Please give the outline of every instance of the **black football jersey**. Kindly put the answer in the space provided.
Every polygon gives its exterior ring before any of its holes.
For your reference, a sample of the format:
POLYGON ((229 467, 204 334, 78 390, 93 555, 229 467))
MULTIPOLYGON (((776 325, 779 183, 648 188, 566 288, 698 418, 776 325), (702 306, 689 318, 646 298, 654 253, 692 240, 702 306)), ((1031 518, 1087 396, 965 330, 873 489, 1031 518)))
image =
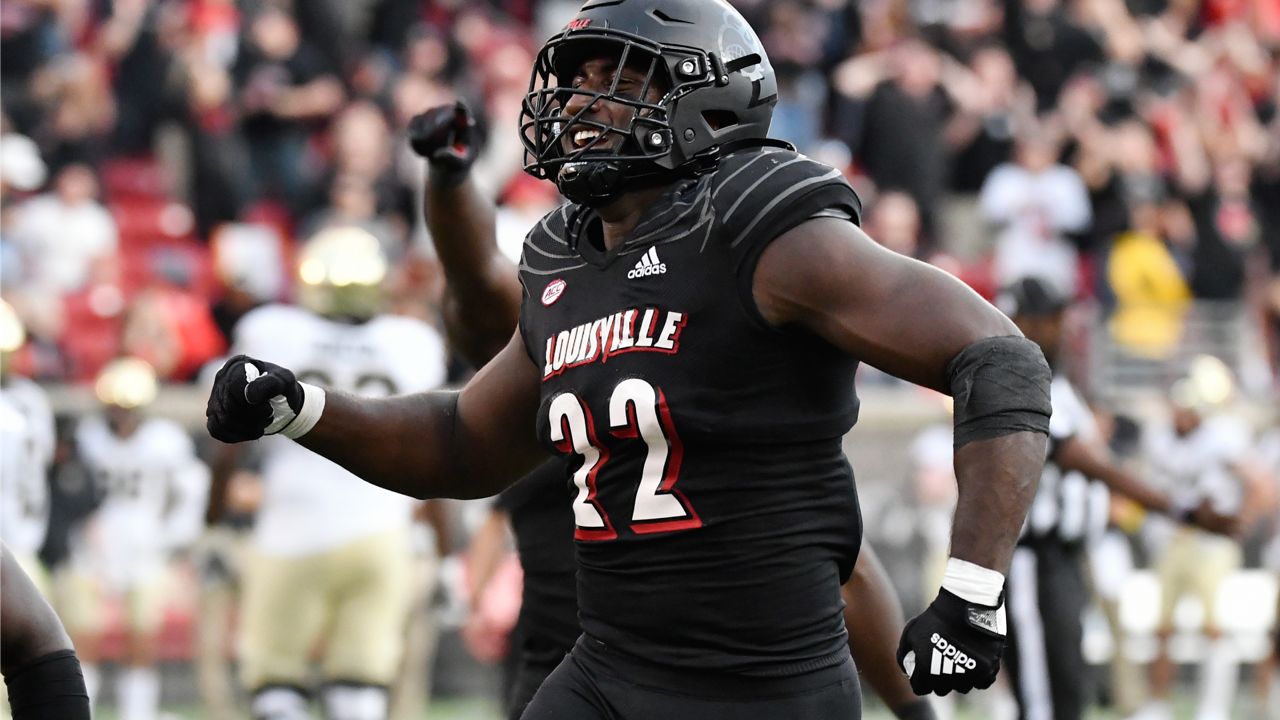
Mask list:
POLYGON ((575 582, 574 518, 565 496, 567 469, 564 459, 557 458, 547 462, 499 495, 495 504, 509 515, 523 572, 522 601, 518 622, 522 656, 526 661, 554 664, 569 652, 580 633, 575 582))
POLYGON ((576 524, 580 618, 584 633, 661 666, 766 675, 794 674, 840 662, 847 652, 839 587, 850 571, 860 542, 861 526, 851 472, 840 441, 856 420, 855 360, 813 335, 774 329, 758 314, 750 286, 756 262, 771 240, 817 214, 859 217, 859 200, 839 172, 787 149, 765 145, 728 154, 713 172, 676 183, 645 213, 628 239, 611 251, 601 250, 599 217, 590 209, 568 204, 545 216, 527 236, 520 272, 525 291, 519 330, 542 377, 538 438, 570 460, 569 499, 576 524))

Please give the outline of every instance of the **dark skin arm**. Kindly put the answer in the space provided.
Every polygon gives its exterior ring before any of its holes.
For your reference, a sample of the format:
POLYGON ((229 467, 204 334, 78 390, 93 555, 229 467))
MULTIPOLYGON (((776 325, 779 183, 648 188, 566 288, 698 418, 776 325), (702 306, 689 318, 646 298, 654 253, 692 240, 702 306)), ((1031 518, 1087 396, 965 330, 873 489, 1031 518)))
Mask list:
MULTIPOLYGON (((1103 482, 1109 489, 1134 501, 1148 510, 1168 515, 1175 511, 1172 499, 1164 493, 1148 485, 1113 460, 1106 448, 1086 442, 1078 437, 1071 437, 1060 443, 1055 450, 1053 460, 1064 470, 1075 470, 1090 478, 1103 482)), ((1224 534, 1235 533, 1238 525, 1237 518, 1215 512, 1210 503, 1205 503, 1193 510, 1188 521, 1208 531, 1224 534)))
POLYGON ((328 392, 324 413, 317 425, 297 442, 336 463, 372 484, 413 497, 479 498, 494 495, 547 458, 533 431, 539 403, 539 375, 516 333, 504 349, 460 391, 435 391, 382 399, 365 399, 334 391, 328 392))
MULTIPOLYGON (((882 248, 851 222, 822 217, 805 222, 774 240, 762 254, 753 279, 753 297, 764 319, 775 327, 803 329, 818 335, 845 352, 895 376, 948 394, 946 367, 966 346, 988 337, 1021 335, 1011 321, 955 278, 935 268, 882 248)), ((952 539, 952 556, 1006 574, 1014 545, 1033 495, 1046 452, 1047 436, 1036 433, 1022 432, 969 443, 956 450, 954 462, 959 490, 952 539)))
POLYGON ((73 645, 60 620, 12 555, 7 546, 3 546, 0 562, 0 586, 3 596, 0 600, 0 672, 7 674, 31 661, 57 651, 73 649, 73 645))
POLYGON ((481 366, 504 347, 511 331, 517 325, 522 292, 514 266, 497 248, 493 205, 476 190, 470 177, 453 184, 436 179, 439 174, 428 172, 425 194, 425 219, 447 279, 443 308, 446 329, 450 341, 472 365, 481 366))
POLYGON ((1148 510, 1165 514, 1172 512, 1172 501, 1167 495, 1145 484, 1131 473, 1114 463, 1104 449, 1084 441, 1077 437, 1071 437, 1059 443, 1052 458, 1065 471, 1075 470, 1091 478, 1101 481, 1111 490, 1129 498, 1148 510))
POLYGON ((849 647, 856 665, 880 698, 896 713, 923 701, 912 690, 907 678, 897 665, 895 651, 905 625, 905 620, 900 601, 881 562, 870 545, 863 542, 851 579, 840 589, 846 605, 844 612, 846 627, 858 629, 849 633, 849 647))
POLYGON ((228 490, 231 476, 241 467, 245 450, 240 444, 216 443, 210 463, 210 488, 205 518, 206 524, 212 526, 219 522, 226 513, 228 490))

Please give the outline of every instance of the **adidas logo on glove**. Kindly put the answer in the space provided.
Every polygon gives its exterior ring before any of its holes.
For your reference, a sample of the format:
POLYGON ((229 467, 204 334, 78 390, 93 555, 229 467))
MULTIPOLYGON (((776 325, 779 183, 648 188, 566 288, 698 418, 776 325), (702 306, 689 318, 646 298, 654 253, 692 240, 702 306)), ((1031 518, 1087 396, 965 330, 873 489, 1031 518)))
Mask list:
POLYGON ((627 279, 636 279, 653 275, 664 274, 667 270, 667 266, 659 261, 656 251, 656 247, 651 247, 627 274, 627 279))
POLYGON ((935 632, 931 637, 934 648, 931 654, 930 670, 931 674, 940 675, 962 674, 976 668, 976 661, 935 632))

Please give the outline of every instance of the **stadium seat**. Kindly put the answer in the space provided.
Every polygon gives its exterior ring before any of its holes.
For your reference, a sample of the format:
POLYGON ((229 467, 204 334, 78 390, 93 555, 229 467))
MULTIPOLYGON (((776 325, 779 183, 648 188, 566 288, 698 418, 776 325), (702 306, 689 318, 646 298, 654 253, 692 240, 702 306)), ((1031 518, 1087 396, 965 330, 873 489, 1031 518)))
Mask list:
POLYGON ((144 245, 159 239, 190 237, 194 231, 194 218, 190 210, 183 204, 165 200, 146 198, 131 198, 112 203, 108 208, 116 221, 121 246, 144 245))
POLYGON ((168 196, 172 184, 163 166, 152 157, 127 157, 114 159, 104 163, 100 173, 104 196, 112 202, 120 202, 130 199, 163 199, 168 196))

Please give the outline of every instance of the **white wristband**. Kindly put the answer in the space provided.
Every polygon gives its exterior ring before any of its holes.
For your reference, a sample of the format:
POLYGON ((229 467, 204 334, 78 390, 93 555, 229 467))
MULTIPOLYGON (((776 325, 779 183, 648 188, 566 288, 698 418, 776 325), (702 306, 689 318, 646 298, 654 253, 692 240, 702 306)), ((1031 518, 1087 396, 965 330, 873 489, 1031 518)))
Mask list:
POLYGON ((306 383, 299 383, 303 391, 303 403, 295 418, 285 427, 281 430, 281 434, 291 439, 298 439, 311 430, 319 420, 325 407, 325 392, 323 388, 306 383))
POLYGON ((999 603, 1005 579, 1002 573, 953 557, 948 560, 942 582, 942 588, 969 602, 985 606, 995 606, 999 603))

